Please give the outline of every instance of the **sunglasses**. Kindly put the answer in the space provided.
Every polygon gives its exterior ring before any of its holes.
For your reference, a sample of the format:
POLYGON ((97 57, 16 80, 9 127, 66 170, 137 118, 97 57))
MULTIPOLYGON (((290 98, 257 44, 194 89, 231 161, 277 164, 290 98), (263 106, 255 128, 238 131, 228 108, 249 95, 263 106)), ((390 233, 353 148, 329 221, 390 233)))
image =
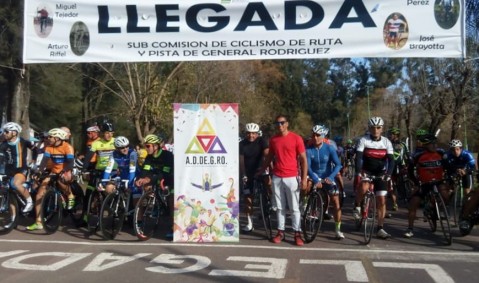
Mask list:
POLYGON ((371 128, 377 129, 381 129, 383 127, 381 126, 371 126, 371 128))
POLYGON ((3 133, 8 134, 12 131, 4 130, 3 133))
POLYGON ((154 145, 152 144, 146 144, 145 147, 148 148, 153 148, 154 145))
POLYGON ((313 133, 314 137, 324 137, 324 135, 322 135, 314 133, 314 135, 313 133))
POLYGON ((286 121, 277 121, 273 124, 277 126, 281 125, 281 126, 285 124, 286 123, 288 122, 286 121))
POLYGON ((115 149, 122 150, 128 148, 127 146, 123 147, 118 147, 115 149))

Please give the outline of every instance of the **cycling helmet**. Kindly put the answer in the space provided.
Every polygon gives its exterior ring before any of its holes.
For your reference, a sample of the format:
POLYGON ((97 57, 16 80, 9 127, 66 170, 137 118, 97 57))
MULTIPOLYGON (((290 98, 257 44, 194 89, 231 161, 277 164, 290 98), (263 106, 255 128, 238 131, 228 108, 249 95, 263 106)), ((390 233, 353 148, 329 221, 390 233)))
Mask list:
POLYGON ((348 139, 347 142, 347 144, 353 144, 353 141, 350 139, 348 139))
POLYGON ((449 146, 450 148, 461 147, 463 146, 461 141, 457 139, 454 139, 449 142, 449 146))
POLYGON ((4 124, 2 128, 3 128, 3 131, 17 131, 15 132, 20 133, 22 131, 22 127, 18 124, 14 122, 9 122, 5 124, 4 124))
POLYGON ((66 140, 67 138, 67 132, 59 128, 54 128, 48 131, 49 136, 50 136, 58 138, 62 140, 66 140))
POLYGON ((255 123, 247 123, 245 127, 245 131, 248 132, 258 133, 260 129, 259 127, 260 126, 255 123))
POLYGON ((312 128, 312 132, 315 134, 317 134, 323 137, 327 136, 328 130, 324 125, 316 125, 312 128))
POLYGON ((118 136, 120 137, 116 137, 114 143, 115 148, 119 148, 126 147, 129 145, 129 141, 126 137, 122 136, 118 136))
POLYGON ((418 138, 422 136, 427 135, 428 133, 426 130, 422 129, 418 129, 416 132, 416 137, 418 138))
POLYGON ((77 158, 75 158, 74 161, 74 167, 80 169, 84 168, 83 167, 83 161, 81 159, 77 158))
POLYGON ((160 144, 162 141, 158 136, 153 134, 151 134, 147 135, 144 139, 144 143, 147 144, 160 144))
POLYGON ((390 134, 394 134, 396 135, 400 134, 400 129, 396 127, 394 127, 390 129, 389 132, 390 134))
POLYGON ((419 139, 419 141, 423 144, 428 144, 436 142, 437 139, 436 136, 435 136, 431 134, 426 134, 422 136, 419 139))
POLYGON ((107 122, 103 124, 101 130, 104 132, 108 131, 109 132, 114 132, 114 128, 112 123, 107 122))
POLYGON ((383 126, 384 124, 384 122, 382 118, 380 117, 371 117, 368 122, 368 126, 371 127, 383 126))
POLYGON ((89 127, 86 129, 86 132, 100 132, 100 128, 96 125, 89 127))

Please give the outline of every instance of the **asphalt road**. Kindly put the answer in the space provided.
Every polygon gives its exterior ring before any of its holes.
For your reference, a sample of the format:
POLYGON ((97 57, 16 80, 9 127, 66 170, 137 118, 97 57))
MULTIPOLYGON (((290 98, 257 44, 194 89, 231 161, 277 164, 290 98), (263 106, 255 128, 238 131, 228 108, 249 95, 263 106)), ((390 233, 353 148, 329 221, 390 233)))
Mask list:
POLYGON ((165 231, 159 231, 150 241, 140 242, 132 233, 131 226, 127 225, 115 240, 106 241, 98 234, 89 234, 85 228, 76 229, 67 221, 56 234, 48 235, 40 231, 30 232, 23 229, 31 223, 32 219, 21 219, 19 227, 9 234, 0 237, 0 282, 137 282, 141 281, 182 282, 400 282, 477 282, 477 266, 479 262, 479 230, 476 226, 470 236, 460 237, 457 228, 453 228, 453 245, 446 246, 440 232, 432 233, 419 216, 413 238, 407 240, 401 236, 407 225, 405 207, 393 213, 392 218, 386 220, 385 228, 393 237, 387 240, 373 238, 369 245, 362 245, 362 234, 355 230, 351 214, 351 198, 347 198, 345 205, 342 229, 346 236, 344 240, 334 240, 334 224, 332 220, 326 221, 315 241, 302 247, 296 247, 293 243, 292 233, 288 233, 285 241, 280 244, 274 244, 267 241, 257 218, 255 222, 256 229, 251 233, 241 235, 239 243, 192 244, 174 243, 164 239, 165 231))

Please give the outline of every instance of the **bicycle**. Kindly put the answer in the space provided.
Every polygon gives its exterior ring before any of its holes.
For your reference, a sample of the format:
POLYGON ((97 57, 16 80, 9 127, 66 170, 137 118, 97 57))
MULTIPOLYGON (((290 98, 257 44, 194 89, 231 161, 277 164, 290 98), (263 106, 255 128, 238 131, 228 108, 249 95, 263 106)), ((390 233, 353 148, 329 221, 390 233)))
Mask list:
POLYGON ((412 195, 412 191, 413 191, 412 187, 411 182, 407 174, 407 168, 402 168, 402 169, 397 166, 395 174, 397 178, 392 178, 393 184, 393 188, 397 189, 396 190, 398 199, 401 200, 406 206, 409 201, 412 195))
POLYGON ((376 209, 377 211, 376 202, 376 198, 374 190, 374 186, 373 181, 377 179, 383 179, 383 176, 376 176, 368 175, 360 181, 369 183, 369 188, 365 193, 362 200, 360 205, 361 211, 359 219, 355 219, 357 231, 360 231, 363 227, 364 244, 369 244, 371 240, 376 220, 376 209))
POLYGON ((464 190, 462 182, 462 176, 458 174, 453 174, 455 175, 451 176, 453 183, 453 196, 454 194, 453 203, 453 212, 454 226, 458 225, 460 213, 461 213, 464 202, 464 190))
POLYGON ((44 196, 42 200, 40 214, 41 212, 41 222, 47 234, 51 234, 57 231, 61 223, 64 212, 70 215, 73 222, 76 227, 80 227, 83 217, 83 191, 79 185, 74 181, 70 186, 75 197, 75 204, 71 209, 67 209, 68 200, 60 190, 57 183, 61 175, 59 174, 47 174, 40 177, 40 182, 47 177, 50 177, 44 196))
POLYGON ((274 222, 276 218, 272 214, 276 213, 276 208, 273 203, 271 196, 271 193, 266 186, 264 186, 263 180, 263 176, 259 177, 255 177, 253 186, 255 194, 259 200, 259 204, 261 212, 261 217, 263 222, 263 226, 265 230, 265 235, 267 239, 271 241, 274 237, 273 232, 274 222))
MULTIPOLYGON (((0 235, 7 234, 17 227, 18 219, 20 214, 27 216, 32 212, 25 213, 25 214, 17 212, 22 211, 26 204, 26 202, 22 196, 17 191, 10 188, 10 177, 4 175, 0 175, 0 235)), ((34 198, 33 192, 30 188, 29 183, 27 183, 27 186, 33 198, 34 198)))
MULTIPOLYGON (((425 197, 424 204, 423 214, 430 226, 431 231, 434 233, 437 229, 437 220, 439 220, 443 234, 446 240, 447 245, 452 245, 452 237, 449 220, 449 216, 444 202, 438 190, 436 183, 433 183, 432 186, 428 192, 425 197)), ((423 183, 420 187, 424 186, 423 183)))
POLYGON ((353 164, 354 164, 352 160, 348 158, 346 166, 347 170, 346 176, 348 180, 352 180, 352 179, 354 176, 354 168, 353 164))
POLYGON ((168 187, 163 185, 164 180, 162 180, 159 186, 153 186, 150 191, 145 191, 143 188, 143 193, 136 205, 133 218, 134 231, 137 238, 143 241, 149 240, 153 236, 159 225, 160 219, 161 216, 165 216, 169 214, 169 208, 167 198, 169 196, 170 192, 168 187))
MULTIPOLYGON (((459 229, 461 236, 465 236, 469 235, 473 228, 473 226, 479 224, 479 206, 476 206, 476 207, 472 213, 466 218, 462 218, 459 220, 463 221, 467 221, 469 225, 465 226, 459 225, 459 229)), ((468 196, 466 201, 468 201, 471 196, 472 191, 468 196)), ((463 206, 461 212, 461 216, 463 213, 464 208, 465 210, 465 206, 463 206)))
POLYGON ((126 216, 134 212, 129 210, 131 196, 130 191, 128 185, 129 180, 122 180, 121 178, 117 177, 113 179, 116 189, 111 193, 106 196, 101 207, 100 213, 99 226, 103 236, 106 239, 114 239, 121 230, 126 216))
MULTIPOLYGON (((321 227, 324 217, 325 208, 324 197, 328 197, 325 190, 317 188, 313 183, 312 187, 308 193, 306 206, 303 213, 301 221, 302 227, 303 235, 305 239, 306 243, 310 243, 316 238, 317 234, 321 227)), ((333 183, 334 187, 336 185, 333 183)))

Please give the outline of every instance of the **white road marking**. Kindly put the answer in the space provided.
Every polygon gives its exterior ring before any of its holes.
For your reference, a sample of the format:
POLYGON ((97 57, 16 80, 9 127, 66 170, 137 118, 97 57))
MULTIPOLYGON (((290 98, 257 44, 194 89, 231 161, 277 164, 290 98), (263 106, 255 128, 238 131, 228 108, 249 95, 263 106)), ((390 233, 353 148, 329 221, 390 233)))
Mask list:
POLYGON ((82 271, 102 271, 114 267, 130 262, 139 258, 144 257, 150 255, 150 253, 141 253, 131 256, 121 256, 113 255, 113 253, 101 253, 95 257, 82 271), (104 262, 108 262, 105 265, 104 262))
POLYGON ((343 265, 345 268, 347 280, 350 282, 369 282, 369 280, 366 272, 361 261, 339 260, 318 260, 300 259, 300 264, 306 264, 329 265, 343 265))
POLYGON ((434 264, 409 263, 388 262, 373 262, 373 266, 378 267, 383 267, 399 269, 421 269, 425 270, 432 279, 437 283, 452 283, 456 282, 438 265, 434 264))
POLYGON ((226 276, 249 277, 266 278, 281 279, 285 278, 288 263, 288 259, 278 258, 252 257, 231 256, 226 259, 230 261, 234 261, 249 262, 243 268, 248 269, 265 270, 263 271, 241 270, 222 270, 216 269, 212 270, 209 274, 211 276, 226 276), (262 264, 252 264, 254 263, 264 263, 262 264))
POLYGON ((162 254, 157 257, 151 261, 151 263, 166 264, 170 265, 179 264, 183 264, 185 259, 192 259, 196 260, 196 264, 183 268, 171 268, 163 266, 159 266, 144 268, 148 271, 160 273, 171 274, 175 274, 193 272, 204 269, 210 265, 212 261, 208 257, 195 255, 182 255, 166 254, 162 254))
POLYGON ((41 253, 37 253, 24 255, 15 257, 11 259, 4 261, 2 264, 3 267, 8 268, 24 270, 50 271, 55 271, 60 269, 66 266, 89 256, 92 253, 75 253, 53 252, 45 252, 41 253), (36 257, 58 257, 63 259, 54 263, 48 262, 45 264, 32 264, 20 263, 27 259, 35 258, 36 257))

